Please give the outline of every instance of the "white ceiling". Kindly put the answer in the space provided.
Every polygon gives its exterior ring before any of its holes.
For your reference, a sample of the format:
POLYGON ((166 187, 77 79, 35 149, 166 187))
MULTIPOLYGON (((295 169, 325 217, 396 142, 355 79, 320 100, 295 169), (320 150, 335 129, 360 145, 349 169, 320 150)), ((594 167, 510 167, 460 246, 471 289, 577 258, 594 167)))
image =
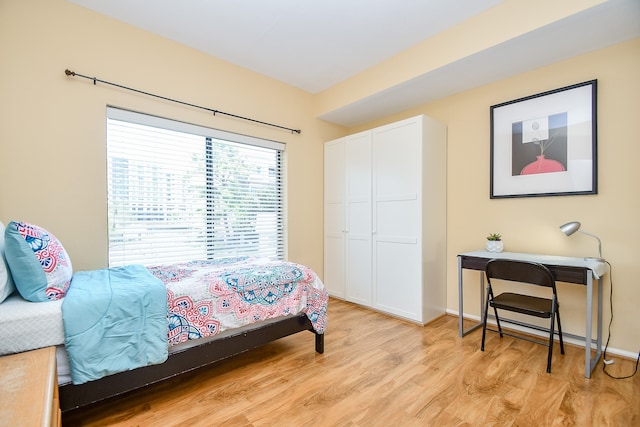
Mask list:
MULTIPOLYGON (((424 40, 497 4, 502 0, 184 0, 69 0, 72 2, 197 49, 216 57, 276 79, 314 94, 322 91, 424 40)), ((322 119, 347 126, 352 126, 534 68, 640 36, 640 0, 610 0, 605 4, 439 69, 355 103, 323 115, 322 119)))

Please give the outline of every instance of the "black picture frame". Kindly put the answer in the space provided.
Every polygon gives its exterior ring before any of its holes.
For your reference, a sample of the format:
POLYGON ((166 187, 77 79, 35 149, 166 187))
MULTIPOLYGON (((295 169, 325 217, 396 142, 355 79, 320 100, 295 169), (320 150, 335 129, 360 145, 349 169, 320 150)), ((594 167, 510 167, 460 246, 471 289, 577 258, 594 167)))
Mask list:
POLYGON ((597 113, 596 109, 597 79, 490 106, 491 131, 490 164, 490 199, 506 198, 597 194, 597 113))

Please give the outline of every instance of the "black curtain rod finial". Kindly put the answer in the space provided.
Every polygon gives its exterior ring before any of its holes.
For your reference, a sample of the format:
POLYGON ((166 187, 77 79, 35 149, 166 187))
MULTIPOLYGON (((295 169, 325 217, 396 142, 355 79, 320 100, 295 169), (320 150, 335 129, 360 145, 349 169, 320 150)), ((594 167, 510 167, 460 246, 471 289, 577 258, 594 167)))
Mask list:
POLYGON ((69 76, 75 76, 76 74, 75 72, 68 69, 66 69, 65 72, 66 75, 69 76))

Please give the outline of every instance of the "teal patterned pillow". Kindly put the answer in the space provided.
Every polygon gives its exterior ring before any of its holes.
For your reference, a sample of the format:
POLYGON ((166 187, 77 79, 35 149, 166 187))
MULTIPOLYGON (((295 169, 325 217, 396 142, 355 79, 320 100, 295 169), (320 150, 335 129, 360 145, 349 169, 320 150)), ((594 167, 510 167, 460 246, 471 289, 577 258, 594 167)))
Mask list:
POLYGON ((0 220, 0 302, 4 301, 9 295, 15 291, 15 287, 10 273, 7 266, 4 254, 4 232, 5 228, 3 223, 0 220))
POLYGON ((26 300, 34 302, 41 302, 63 298, 68 290, 73 272, 70 258, 62 245, 55 236, 43 228, 24 222, 11 221, 7 226, 5 232, 5 255, 13 280, 18 291, 26 300))

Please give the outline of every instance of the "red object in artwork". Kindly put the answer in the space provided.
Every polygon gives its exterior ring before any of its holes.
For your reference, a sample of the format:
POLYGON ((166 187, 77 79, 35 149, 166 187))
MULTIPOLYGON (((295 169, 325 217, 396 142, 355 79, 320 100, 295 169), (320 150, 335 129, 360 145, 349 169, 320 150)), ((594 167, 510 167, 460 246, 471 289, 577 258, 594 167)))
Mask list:
POLYGON ((521 175, 537 174, 541 173, 560 172, 565 171, 563 164, 555 160, 550 159, 546 159, 544 155, 537 156, 537 160, 525 166, 521 171, 521 175))

